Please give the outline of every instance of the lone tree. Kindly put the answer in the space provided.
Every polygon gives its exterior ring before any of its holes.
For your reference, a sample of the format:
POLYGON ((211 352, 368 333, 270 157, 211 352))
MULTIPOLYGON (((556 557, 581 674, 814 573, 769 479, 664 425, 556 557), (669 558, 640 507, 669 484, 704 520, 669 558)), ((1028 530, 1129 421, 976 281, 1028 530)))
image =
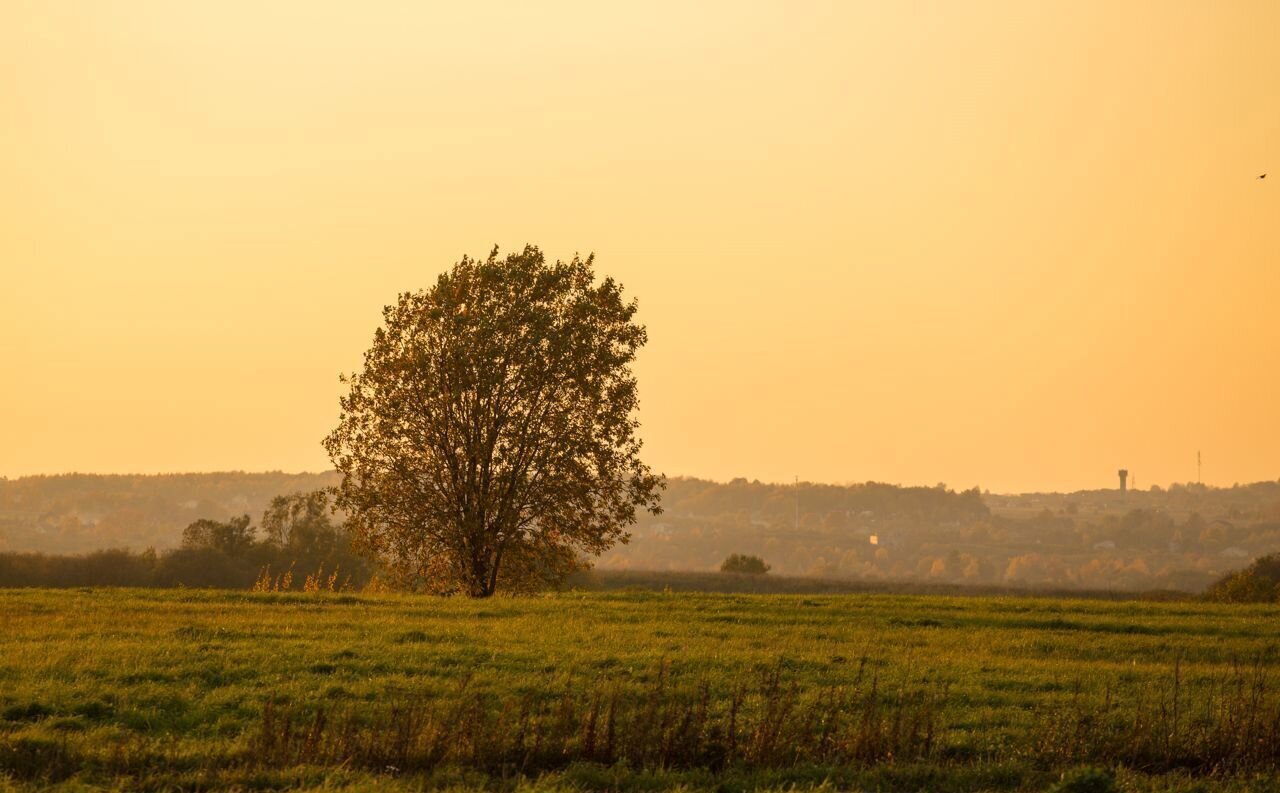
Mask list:
POLYGON ((595 282, 593 257, 549 264, 537 247, 499 259, 496 247, 484 261, 465 257, 426 291, 400 294, 397 304, 387 307, 361 371, 343 379, 351 388, 341 401, 340 424, 323 442, 343 480, 336 490, 336 506, 348 514, 347 526, 357 546, 383 563, 404 586, 434 592, 486 597, 499 589, 525 591, 564 580, 585 554, 596 554, 629 537, 625 530, 641 507, 656 514, 664 480, 639 459, 636 380, 630 366, 647 337, 645 328, 634 321, 637 303, 624 301, 620 285, 610 278, 595 282))

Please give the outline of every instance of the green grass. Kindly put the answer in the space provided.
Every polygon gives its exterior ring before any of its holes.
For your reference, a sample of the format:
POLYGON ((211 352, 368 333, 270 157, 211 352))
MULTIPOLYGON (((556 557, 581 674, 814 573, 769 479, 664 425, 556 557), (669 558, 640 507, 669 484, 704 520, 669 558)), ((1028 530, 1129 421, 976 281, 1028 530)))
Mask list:
POLYGON ((807 788, 902 790, 1042 790, 1079 765, 1101 766, 1125 790, 1280 790, 1275 748, 1229 747, 1231 737, 1267 738, 1278 698, 1266 680, 1280 662, 1280 609, 1268 606, 892 595, 734 595, 599 593, 478 601, 397 596, 272 594, 170 590, 0 590, 0 781, 0 789, 115 787, 131 789, 298 788, 774 789, 807 788), (934 732, 927 746, 886 738, 911 717, 934 732), (749 732, 769 724, 775 707, 783 746, 751 749, 749 732), (618 733, 613 750, 601 750, 606 702, 617 708, 618 733), (738 749, 726 753, 725 731, 736 696, 741 702, 738 749), (540 730, 538 752, 511 748, 531 729, 540 730), (409 750, 393 751, 395 730, 415 731, 409 750), (820 737, 831 724, 848 742, 820 737))

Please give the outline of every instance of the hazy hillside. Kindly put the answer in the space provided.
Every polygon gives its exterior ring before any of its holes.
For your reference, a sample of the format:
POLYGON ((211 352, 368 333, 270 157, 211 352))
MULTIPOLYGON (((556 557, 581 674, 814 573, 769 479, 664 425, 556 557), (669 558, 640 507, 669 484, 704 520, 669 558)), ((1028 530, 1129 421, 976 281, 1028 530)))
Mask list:
MULTIPOLYGON (((872 483, 845 485, 783 485, 737 480, 725 483, 677 477, 668 483, 662 516, 644 516, 633 528, 632 542, 612 549, 596 562, 603 569, 713 571, 730 552, 764 556, 778 574, 860 579, 1041 587, 1198 590, 1223 573, 1280 548, 1280 482, 1264 482, 1224 489, 1185 485, 1122 494, 1116 490, 1010 495, 872 483)), ((229 473, 150 476, 62 475, 0 480, 0 550, 74 554, 111 547, 166 549, 177 546, 183 528, 195 519, 249 514, 256 522, 272 496, 333 485, 337 474, 229 473)))
POLYGON ((248 514, 258 520, 271 498, 280 494, 326 487, 336 483, 336 473, 309 474, 227 472, 223 473, 158 475, 68 475, 24 477, 12 480, 0 479, 0 550, 33 551, 48 553, 78 553, 109 547, 165 549, 179 545, 182 529, 194 520, 248 514))

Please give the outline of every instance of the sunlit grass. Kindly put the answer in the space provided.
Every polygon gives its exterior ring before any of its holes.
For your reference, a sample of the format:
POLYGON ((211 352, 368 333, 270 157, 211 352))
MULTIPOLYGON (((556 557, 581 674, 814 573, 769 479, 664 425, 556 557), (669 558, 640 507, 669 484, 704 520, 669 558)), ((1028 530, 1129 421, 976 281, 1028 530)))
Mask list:
MULTIPOLYGON (((0 768, 17 785, 133 782, 152 787, 285 786, 391 784, 517 785, 577 787, 683 784, 696 787, 838 783, 900 789, 945 788, 1039 789, 1079 762, 1143 767, 1157 777, 1120 770, 1123 785, 1172 784, 1189 774, 1209 785, 1240 783, 1246 770, 1206 767, 1187 746, 1152 758, 1124 748, 1138 739, 1126 718, 1153 716, 1169 697, 1176 663, 1184 731, 1241 668, 1275 671, 1280 610, 1267 606, 878 595, 796 596, 598 593, 481 601, 325 592, 304 594, 121 590, 0 590, 0 768), (916 694, 938 701, 937 732, 925 753, 853 756, 806 733, 822 719, 792 715, 785 728, 801 754, 724 755, 727 709, 745 687, 748 730, 763 711, 760 682, 773 673, 795 694, 795 715, 837 691, 850 715, 866 714, 853 704, 874 685, 886 713, 916 694), (466 701, 484 735, 515 728, 519 703, 539 703, 549 748, 524 765, 507 737, 482 744, 505 747, 503 757, 443 753, 439 763, 407 750, 420 768, 382 767, 344 755, 336 736, 324 751, 299 751, 298 739, 265 753, 263 738, 284 713, 300 730, 322 712, 326 724, 362 729, 366 744, 395 709, 415 708, 438 722, 466 701), (699 751, 661 757, 622 744, 658 741, 638 726, 659 675, 668 677, 656 713, 695 714, 704 688, 707 714, 698 730, 699 751), (1112 719, 1113 742, 1053 759, 1042 744, 1073 718, 1112 719), (603 731, 583 751, 588 717, 600 731, 608 698, 620 703, 615 751, 602 751, 603 731), (278 718, 263 722, 269 703, 278 718)), ((1265 756, 1246 773, 1273 773, 1265 756)), ((1260 719, 1276 699, 1268 690, 1258 708, 1260 719)))

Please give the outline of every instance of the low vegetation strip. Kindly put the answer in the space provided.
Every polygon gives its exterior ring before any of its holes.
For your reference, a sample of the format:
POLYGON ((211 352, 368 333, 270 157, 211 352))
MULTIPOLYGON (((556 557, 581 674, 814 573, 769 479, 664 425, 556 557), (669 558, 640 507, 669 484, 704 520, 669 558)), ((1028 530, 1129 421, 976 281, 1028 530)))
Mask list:
POLYGON ((1257 789, 1280 784, 1280 694, 1274 682, 1280 633, 1275 606, 892 595, 749 595, 596 593, 482 601, 333 592, 263 593, 178 590, 0 590, 0 781, 0 789, 112 787, 159 789, 358 787, 536 789, 753 789, 821 786, 891 790, 1040 790, 1058 784, 1141 790, 1257 789))
POLYGON ((781 663, 722 696, 713 695, 709 679, 685 687, 670 678, 669 667, 664 661, 641 690, 627 689, 618 680, 570 681, 559 696, 547 696, 550 687, 500 699, 469 692, 464 675, 457 695, 443 700, 413 699, 369 712, 345 707, 336 718, 325 706, 292 712, 268 704, 248 754, 255 762, 288 767, 307 761, 380 770, 429 771, 444 764, 467 764, 494 773, 522 775, 561 768, 576 761, 659 769, 787 768, 802 764, 866 764, 896 760, 928 760, 935 747, 941 692, 917 689, 885 691, 872 673, 860 674, 851 689, 831 687, 810 695, 785 677, 781 663))

